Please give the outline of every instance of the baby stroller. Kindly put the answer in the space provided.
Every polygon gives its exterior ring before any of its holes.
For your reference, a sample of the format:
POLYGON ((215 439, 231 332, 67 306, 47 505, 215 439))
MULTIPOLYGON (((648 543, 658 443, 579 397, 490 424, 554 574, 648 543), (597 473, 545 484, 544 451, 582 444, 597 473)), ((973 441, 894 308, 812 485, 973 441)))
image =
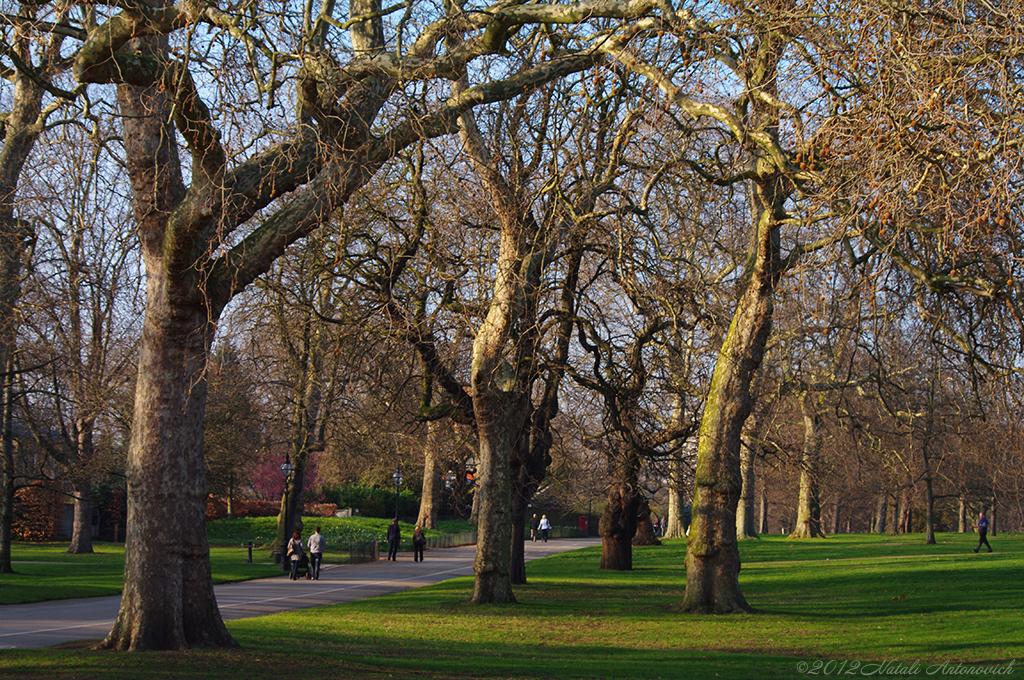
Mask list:
POLYGON ((299 557, 296 572, 296 578, 312 579, 312 574, 309 564, 309 560, 304 550, 299 557))

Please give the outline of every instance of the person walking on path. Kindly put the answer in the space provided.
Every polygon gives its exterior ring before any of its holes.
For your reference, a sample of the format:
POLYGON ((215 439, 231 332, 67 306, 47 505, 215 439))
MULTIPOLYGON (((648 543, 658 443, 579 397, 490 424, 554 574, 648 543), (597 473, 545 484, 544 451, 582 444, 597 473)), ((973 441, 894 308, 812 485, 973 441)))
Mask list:
POLYGON ((325 543, 325 539, 321 534, 321 527, 317 526, 315 529, 308 542, 308 546, 310 553, 310 567, 313 580, 319 580, 320 570, 325 543))
POLYGON ((539 525, 542 537, 542 542, 547 542, 548 538, 548 534, 551 528, 551 524, 546 515, 542 515, 539 525))
POLYGON ((978 553, 983 543, 987 548, 987 552, 991 553, 992 549, 987 539, 987 533, 989 525, 989 521, 986 517, 984 512, 981 512, 976 527, 978 529, 979 539, 978 545, 973 552, 978 553))
POLYGON ((301 535, 299 531, 294 531, 292 537, 289 541, 286 556, 291 560, 290 580, 297 580, 297 573, 300 561, 304 553, 303 544, 301 539, 301 535))
POLYGON ((389 545, 388 561, 397 561, 397 553, 401 538, 401 534, 398 520, 396 517, 388 527, 386 539, 389 545))
POLYGON ((424 558, 424 549, 427 541, 420 527, 416 526, 414 530, 413 536, 414 558, 414 562, 422 562, 424 558))
POLYGON ((531 541, 536 542, 537 538, 537 534, 539 530, 540 521, 538 518, 536 513, 534 513, 531 519, 530 526, 530 531, 531 541))

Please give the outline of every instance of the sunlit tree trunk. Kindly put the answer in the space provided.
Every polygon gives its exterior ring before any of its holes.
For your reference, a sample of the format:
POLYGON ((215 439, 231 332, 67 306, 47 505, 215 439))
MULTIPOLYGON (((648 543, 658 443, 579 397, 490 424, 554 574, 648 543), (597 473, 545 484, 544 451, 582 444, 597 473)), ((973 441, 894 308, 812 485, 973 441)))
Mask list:
POLYGON ((886 532, 886 520, 888 512, 888 506, 889 496, 887 492, 882 490, 877 497, 874 515, 874 521, 872 529, 873 533, 881 534, 886 532))
POLYGON ((801 461, 801 467, 796 525, 789 538, 812 538, 822 536, 820 498, 819 490, 820 418, 815 405, 815 398, 812 392, 806 390, 801 396, 801 410, 804 426, 804 440, 801 461))
POLYGON ((755 517, 755 488, 756 484, 755 463, 755 453, 757 445, 757 417, 752 414, 745 423, 741 437, 740 460, 740 471, 742 482, 741 496, 737 509, 736 529, 738 539, 758 538, 755 517))
POLYGON ((687 495, 682 491, 685 465, 676 455, 669 461, 669 478, 667 521, 664 538, 685 538, 685 513, 687 495))
POLYGON ((715 366, 700 428, 693 511, 686 558, 687 587, 682 607, 686 611, 708 613, 748 612, 753 611, 740 591, 738 579, 740 561, 736 535, 736 510, 741 492, 740 455, 742 428, 752 409, 750 387, 754 372, 760 366, 771 330, 775 288, 781 275, 779 251, 779 229, 784 216, 783 205, 784 197, 776 180, 770 180, 752 190, 753 212, 757 220, 752 239, 745 284, 715 366))
POLYGON ((233 642, 222 621, 213 590, 205 528, 206 491, 202 453, 203 417, 206 397, 205 364, 214 329, 209 312, 200 304, 179 304, 180 297, 155 259, 147 263, 147 302, 127 468, 128 504, 124 586, 118 618, 100 648, 136 650, 231 646, 233 642))
POLYGON ((441 499, 441 489, 443 468, 440 464, 440 451, 442 424, 437 421, 430 421, 427 425, 427 437, 424 446, 424 462, 423 485, 417 523, 422 529, 436 529, 441 499))

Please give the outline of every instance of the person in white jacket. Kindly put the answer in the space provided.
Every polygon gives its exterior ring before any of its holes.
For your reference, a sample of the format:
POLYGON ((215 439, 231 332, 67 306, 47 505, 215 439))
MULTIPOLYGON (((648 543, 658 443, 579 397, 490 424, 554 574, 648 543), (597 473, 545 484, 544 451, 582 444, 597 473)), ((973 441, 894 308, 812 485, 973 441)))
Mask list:
POLYGON ((321 528, 318 526, 308 540, 308 546, 310 553, 310 567, 313 580, 319 580, 321 563, 326 541, 321 533, 321 528))
POLYGON ((547 542, 548 538, 548 534, 552 527, 550 522, 547 518, 546 515, 542 515, 540 522, 539 527, 541 531, 542 541, 547 542))

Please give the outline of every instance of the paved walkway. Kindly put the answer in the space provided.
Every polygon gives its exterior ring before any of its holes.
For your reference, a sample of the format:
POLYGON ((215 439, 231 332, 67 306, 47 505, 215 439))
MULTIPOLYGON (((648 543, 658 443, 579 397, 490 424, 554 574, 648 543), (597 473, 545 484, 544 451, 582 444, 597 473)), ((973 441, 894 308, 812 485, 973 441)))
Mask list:
MULTIPOLYGON (((323 565, 319 581, 290 581, 285 573, 278 577, 215 586, 215 591, 221 614, 225 620, 262 616, 283 611, 329 605, 377 596, 435 583, 455 577, 472 575, 475 545, 458 548, 427 550, 424 563, 413 562, 411 553, 401 553, 397 562, 382 561, 356 565, 323 565)), ((52 601, 36 604, 0 606, 0 649, 25 648, 41 648, 70 641, 102 639, 111 629, 119 608, 120 596, 110 597, 52 601)), ((526 544, 527 561, 562 552, 599 544, 601 539, 563 539, 526 544)))

